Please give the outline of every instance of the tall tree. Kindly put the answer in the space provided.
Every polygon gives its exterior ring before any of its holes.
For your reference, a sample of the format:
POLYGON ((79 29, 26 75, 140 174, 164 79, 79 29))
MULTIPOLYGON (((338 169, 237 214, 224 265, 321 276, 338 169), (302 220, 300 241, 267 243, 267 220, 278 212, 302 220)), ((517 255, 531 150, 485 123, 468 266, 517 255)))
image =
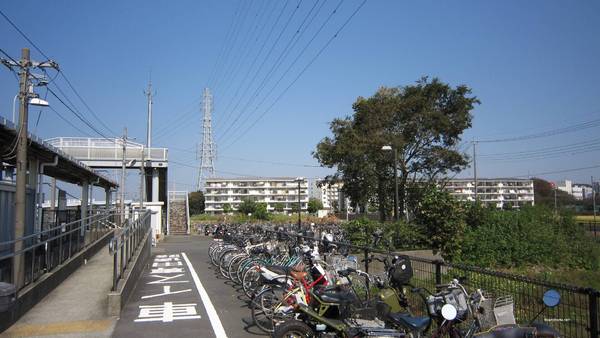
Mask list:
POLYGON ((204 213, 205 209, 205 199, 204 195, 202 191, 198 191, 194 192, 190 192, 188 196, 188 200, 189 204, 190 214, 194 215, 204 213))
POLYGON ((464 85, 452 87, 436 78, 431 79, 424 77, 412 85, 392 88, 382 87, 370 98, 359 97, 353 105, 354 115, 341 119, 334 119, 329 126, 333 136, 324 138, 317 146, 313 155, 322 165, 337 169, 336 174, 326 177, 330 180, 341 179, 344 183, 343 190, 353 203, 365 210, 368 202, 378 208, 382 220, 387 217, 393 200, 393 171, 394 155, 380 150, 385 145, 391 145, 397 153, 397 167, 399 179, 399 213, 403 213, 406 187, 417 180, 432 181, 451 172, 458 172, 468 164, 468 156, 458 150, 458 144, 465 129, 471 127, 472 116, 471 112, 479 100, 471 94, 471 89, 464 85))
POLYGON ((316 211, 323 209, 323 205, 320 199, 314 198, 310 198, 307 207, 307 212, 313 214, 318 212, 316 211))

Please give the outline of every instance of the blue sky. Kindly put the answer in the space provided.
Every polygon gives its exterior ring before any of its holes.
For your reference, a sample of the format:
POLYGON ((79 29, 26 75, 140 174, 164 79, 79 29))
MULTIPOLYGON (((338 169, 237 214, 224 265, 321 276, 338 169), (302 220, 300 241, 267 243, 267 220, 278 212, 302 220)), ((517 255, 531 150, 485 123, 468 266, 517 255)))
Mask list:
MULTIPOLYGON (((201 117, 199 104, 203 87, 211 84, 215 100, 214 121, 219 156, 216 167, 220 177, 233 173, 257 175, 318 177, 330 173, 328 169, 244 161, 238 159, 317 165, 310 152, 328 132, 328 121, 351 113, 351 105, 358 96, 371 96, 379 86, 409 85, 422 76, 436 76, 453 85, 468 84, 482 103, 474 112, 473 128, 465 132, 465 140, 505 138, 547 131, 600 118, 600 38, 600 1, 397 1, 369 0, 279 100, 275 101, 363 1, 343 0, 336 12, 278 85, 274 85, 338 3, 338 0, 303 0, 269 57, 264 57, 299 0, 290 0, 269 40, 266 36, 286 1, 214 1, 59 1, 4 1, 0 7, 47 55, 56 60, 85 100, 117 134, 127 125, 131 136, 145 139, 145 90, 150 72, 157 95, 154 101, 155 146, 171 147, 170 161, 199 165, 192 151, 200 141, 201 117), (253 103, 264 102, 261 106, 245 105, 264 77, 268 81, 253 103), (297 35, 298 27, 307 27, 288 54, 282 54, 285 45, 297 35), (282 65, 269 76, 265 76, 280 54, 284 56, 282 65), (223 136, 226 126, 240 114, 239 125, 223 136), (249 81, 263 59, 264 67, 253 83, 249 81), (227 35, 232 21, 237 23, 237 35, 227 35), (239 100, 244 108, 230 112, 239 100), (247 129, 263 112, 264 117, 247 129), (310 25, 300 26, 306 16, 310 25), (218 81, 211 81, 211 74, 217 74, 218 81), (267 46, 258 54, 264 40, 267 46), (244 136, 231 145, 244 130, 244 136)), ((581 153, 564 152, 554 156, 498 162, 484 156, 478 161, 479 176, 517 176, 599 165, 598 150, 592 147, 581 153)), ((597 127, 527 141, 480 144, 477 153, 486 154, 527 151, 593 140, 598 136, 597 127)), ((82 135, 47 110, 43 110, 36 130, 37 111, 32 111, 31 127, 42 137, 82 135)), ((6 68, 0 69, 0 114, 10 118, 13 98, 19 84, 6 68)), ((4 20, 0 20, 0 47, 16 58, 28 43, 4 20)), ((170 180, 186 190, 196 181, 196 169, 171 163, 170 180)), ((555 180, 568 178, 587 183, 592 175, 600 177, 600 168, 540 176, 555 180)), ((91 121, 91 116, 59 76, 56 82, 91 121)), ((66 109, 49 97, 54 109, 78 123, 66 109)), ((32 57, 40 61, 44 58, 32 48, 32 57)), ((473 175, 468 168, 460 176, 473 175)))

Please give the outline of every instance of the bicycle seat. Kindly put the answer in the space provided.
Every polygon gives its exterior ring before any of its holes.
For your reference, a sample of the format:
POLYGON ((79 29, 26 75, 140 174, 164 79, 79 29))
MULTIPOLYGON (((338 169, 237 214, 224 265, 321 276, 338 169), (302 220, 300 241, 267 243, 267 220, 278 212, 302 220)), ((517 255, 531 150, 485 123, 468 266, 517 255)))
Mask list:
POLYGON ((308 273, 304 271, 298 271, 292 270, 291 272, 290 270, 290 275, 295 279, 300 281, 301 280, 305 278, 308 273))
POLYGON ((291 269, 291 267, 284 266, 278 265, 265 265, 264 268, 276 274, 283 275, 287 275, 290 273, 291 269))
POLYGON ((536 336, 534 334, 536 331, 534 327, 521 327, 514 325, 508 325, 504 326, 498 326, 493 328, 489 331, 473 335, 474 337, 481 338, 513 338, 532 337, 536 336))
POLYGON ((356 301, 357 299, 354 293, 350 291, 342 290, 338 290, 326 288, 319 288, 314 291, 314 294, 318 297, 324 302, 331 303, 348 303, 356 301))
POLYGON ((424 330, 431 322, 431 318, 427 316, 417 317, 419 316, 412 316, 407 313, 391 313, 387 316, 391 319, 398 324, 411 330, 415 330, 420 331, 424 330))

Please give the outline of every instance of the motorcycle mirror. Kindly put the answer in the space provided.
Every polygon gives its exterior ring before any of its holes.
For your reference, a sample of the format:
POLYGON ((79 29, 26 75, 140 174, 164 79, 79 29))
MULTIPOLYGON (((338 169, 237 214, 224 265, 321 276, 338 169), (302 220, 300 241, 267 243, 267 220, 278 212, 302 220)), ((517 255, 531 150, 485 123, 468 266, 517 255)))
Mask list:
POLYGON ((543 301, 544 305, 550 308, 557 307, 555 306, 559 305, 561 296, 560 296, 559 292, 553 289, 550 289, 545 292, 543 296, 543 301))
POLYGON ((445 304, 442 308, 441 311, 442 317, 447 320, 450 321, 454 320, 457 316, 457 310, 453 305, 449 304, 445 304))

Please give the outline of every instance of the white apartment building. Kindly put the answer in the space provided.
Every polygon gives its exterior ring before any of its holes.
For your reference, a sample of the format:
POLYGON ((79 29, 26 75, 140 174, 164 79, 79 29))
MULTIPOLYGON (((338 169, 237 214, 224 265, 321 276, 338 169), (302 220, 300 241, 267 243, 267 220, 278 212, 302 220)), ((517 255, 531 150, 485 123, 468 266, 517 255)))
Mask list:
POLYGON ((593 194, 592 186, 588 184, 582 184, 574 183, 576 184, 572 184, 572 194, 575 199, 580 200, 591 198, 592 198, 593 194))
POLYGON ((309 197, 308 192, 308 182, 305 178, 285 177, 265 177, 257 178, 254 177, 250 178, 213 178, 207 179, 205 187, 205 209, 206 213, 215 214, 223 213, 223 205, 228 204, 233 210, 237 210, 239 205, 243 200, 250 199, 258 203, 266 203, 268 211, 273 212, 276 210, 275 205, 281 204, 285 212, 289 212, 297 208, 298 202, 298 197, 300 197, 301 210, 306 211, 308 204, 309 197))
POLYGON ((573 185, 572 181, 568 180, 563 180, 565 181, 560 181, 556 183, 556 188, 559 190, 561 190, 568 193, 568 194, 573 195, 573 185))
POLYGON ((565 192, 566 192, 574 197, 575 199, 580 200, 591 198, 593 194, 592 185, 586 184, 573 183, 571 180, 566 180, 558 182, 557 181, 556 188, 565 192))
MULTIPOLYGON (((525 205, 534 205, 534 189, 533 180, 529 179, 505 178, 478 178, 477 183, 477 199, 486 205, 491 205, 500 208, 507 206, 515 208, 525 205)), ((448 181, 445 187, 452 195, 461 200, 472 201, 476 201, 475 190, 475 181, 471 178, 465 179, 453 179, 448 181)))
POLYGON ((342 201, 343 195, 341 189, 343 186, 343 182, 339 182, 331 184, 323 183, 322 184, 323 180, 317 180, 316 184, 321 186, 317 188, 318 194, 316 198, 320 199, 323 205, 323 209, 332 212, 334 211, 334 207, 336 207, 338 212, 342 209, 343 205, 349 205, 349 201, 342 201))

